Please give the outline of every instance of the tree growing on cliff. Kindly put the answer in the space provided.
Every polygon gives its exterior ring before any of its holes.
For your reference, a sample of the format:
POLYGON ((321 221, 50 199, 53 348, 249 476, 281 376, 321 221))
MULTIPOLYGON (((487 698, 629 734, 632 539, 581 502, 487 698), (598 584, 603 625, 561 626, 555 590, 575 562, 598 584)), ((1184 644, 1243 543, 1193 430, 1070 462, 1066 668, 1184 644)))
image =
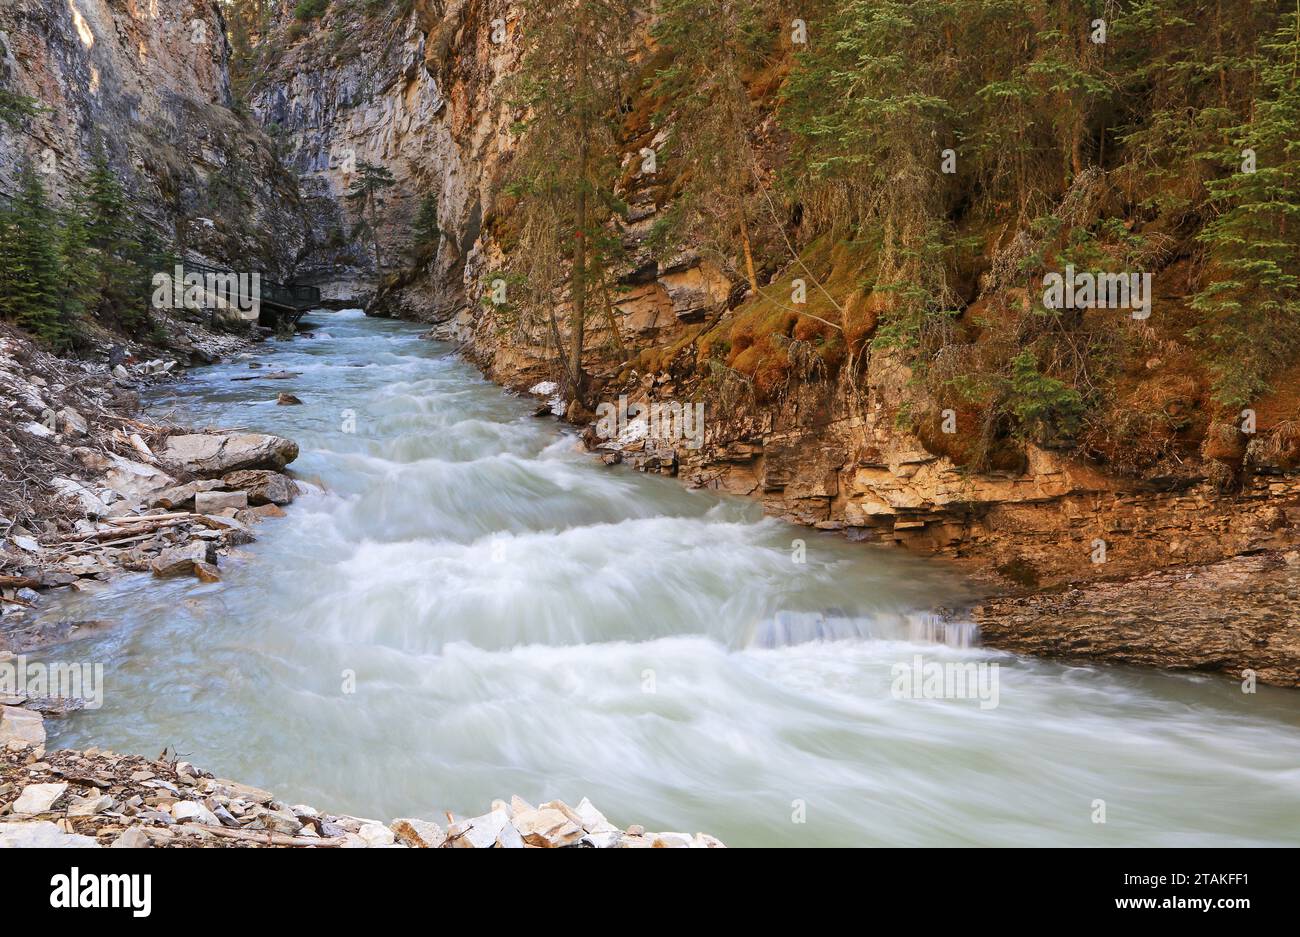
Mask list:
POLYGON ((586 404, 587 391, 583 363, 587 315, 596 289, 618 240, 605 236, 604 227, 612 214, 624 210, 614 191, 618 175, 620 115, 630 88, 625 45, 632 31, 635 4, 628 0, 526 0, 524 5, 523 51, 512 89, 515 101, 526 112, 519 149, 511 168, 508 191, 516 197, 520 243, 514 255, 512 272, 528 285, 533 307, 545 309, 546 322, 560 362, 566 392, 586 404), (547 299, 568 272, 568 346, 564 342, 556 312, 547 299))
POLYGON ((410 254, 413 265, 418 268, 423 266, 436 257, 441 238, 441 232, 438 219, 438 198, 436 192, 428 192, 421 198, 412 229, 413 242, 410 254))
POLYGON ((1235 411, 1269 389, 1269 375, 1287 361, 1300 342, 1300 155, 1300 17, 1300 4, 1284 17, 1270 39, 1265 42, 1259 72, 1259 90, 1248 119, 1225 134, 1229 142, 1210 154, 1231 170, 1228 176, 1208 182, 1211 203, 1220 212, 1197 237, 1209 250, 1209 278, 1191 303, 1201 318, 1190 337, 1206 343, 1216 403, 1235 411))
POLYGON ((346 199, 357 213, 358 221, 353 231, 353 238, 363 233, 368 233, 373 243, 377 276, 382 277, 383 269, 378 233, 378 212, 384 203, 382 193, 396 183, 391 172, 385 167, 359 160, 357 164, 357 174, 346 195, 346 199))
POLYGON ((769 6, 754 0, 662 0, 652 34, 668 62, 652 75, 650 90, 663 109, 655 117, 655 125, 669 128, 665 148, 680 185, 668 226, 673 236, 700 245, 720 266, 744 277, 755 295, 759 293, 752 234, 756 216, 768 214, 760 207, 758 159, 753 137, 762 120, 751 100, 750 84, 771 61, 777 43, 769 6))
POLYGON ((146 298, 149 264, 141 245, 142 225, 133 217, 126 193, 102 146, 97 146, 90 172, 74 200, 75 209, 83 215, 90 251, 83 262, 89 266, 88 274, 96 285, 93 309, 102 318, 114 318, 130 332, 141 334, 150 323, 146 298))

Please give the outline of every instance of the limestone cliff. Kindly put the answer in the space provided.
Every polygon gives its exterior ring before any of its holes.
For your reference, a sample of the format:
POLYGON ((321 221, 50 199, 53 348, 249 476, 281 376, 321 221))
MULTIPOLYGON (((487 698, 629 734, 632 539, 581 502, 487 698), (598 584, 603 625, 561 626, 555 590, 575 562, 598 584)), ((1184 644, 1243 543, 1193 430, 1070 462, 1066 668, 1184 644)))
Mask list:
POLYGON ((7 93, 34 100, 40 110, 16 126, 0 123, 0 189, 12 193, 20 162, 29 158, 46 177, 46 188, 57 201, 66 201, 76 183, 85 178, 97 147, 102 146, 136 210, 178 248, 238 269, 265 269, 281 277, 289 276, 308 241, 298 197, 296 178, 282 167, 269 137, 237 104, 231 93, 226 25, 218 4, 201 0, 67 0, 13 0, 0 7, 0 82, 7 93))

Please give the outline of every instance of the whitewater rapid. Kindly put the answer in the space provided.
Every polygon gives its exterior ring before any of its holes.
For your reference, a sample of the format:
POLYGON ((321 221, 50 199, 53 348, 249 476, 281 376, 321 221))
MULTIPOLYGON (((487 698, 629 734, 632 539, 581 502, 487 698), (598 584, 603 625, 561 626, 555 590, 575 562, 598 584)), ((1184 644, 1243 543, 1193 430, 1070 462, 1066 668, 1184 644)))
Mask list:
POLYGON ((753 503, 685 490, 674 481, 598 464, 555 421, 532 418, 532 405, 485 381, 447 346, 419 339, 419 329, 350 312, 311 314, 315 335, 259 348, 266 369, 300 372, 293 380, 233 380, 260 373, 241 360, 197 371, 186 382, 152 394, 152 410, 183 422, 275 432, 298 440, 303 453, 293 467, 308 489, 283 518, 261 524, 257 541, 224 560, 222 583, 126 577, 91 595, 64 596, 47 613, 58 618, 109 618, 120 624, 102 637, 49 650, 47 659, 104 662, 105 706, 48 723, 52 745, 156 754, 168 745, 202 767, 326 809, 368 817, 474 815, 514 792, 532 802, 588 796, 618 824, 715 834, 730 845, 1300 844, 1300 720, 1295 694, 1266 687, 1248 696, 1231 680, 1027 660, 971 646, 967 626, 939 626, 931 612, 969 599, 948 567, 765 518, 753 503), (999 665, 997 707, 966 699, 900 699, 893 691, 895 667, 915 659, 999 665), (278 391, 296 393, 304 406, 275 406, 278 391))

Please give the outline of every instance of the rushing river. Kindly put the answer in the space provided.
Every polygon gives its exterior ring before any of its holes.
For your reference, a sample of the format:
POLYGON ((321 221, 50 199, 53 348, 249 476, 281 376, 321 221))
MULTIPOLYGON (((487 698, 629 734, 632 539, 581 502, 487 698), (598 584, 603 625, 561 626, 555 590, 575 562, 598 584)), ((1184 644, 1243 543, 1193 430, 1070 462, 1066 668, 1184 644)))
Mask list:
POLYGON ((1265 687, 1247 696, 1234 681, 1037 661, 962 646, 963 628, 935 629, 927 612, 964 599, 947 567, 763 518, 755 504, 682 489, 676 481, 600 466, 551 420, 531 418, 532 402, 509 396, 411 325, 319 312, 315 335, 259 348, 264 371, 234 360, 152 395, 153 411, 189 423, 276 432, 300 442, 299 477, 320 482, 223 565, 222 583, 126 577, 93 594, 59 598, 49 615, 119 621, 106 635, 49 651, 46 659, 103 661, 107 674, 104 707, 49 722, 52 747, 104 747, 154 756, 167 744, 204 768, 327 810, 377 818, 485 813, 491 799, 516 793, 533 802, 588 796, 619 825, 715 834, 731 845, 1083 844, 1300 844, 1300 695, 1265 687), (996 707, 971 699, 896 699, 894 669, 919 655, 928 663, 998 664, 996 707), (295 379, 235 381, 274 368, 302 372, 295 379), (302 397, 302 407, 274 405, 280 390, 302 397))

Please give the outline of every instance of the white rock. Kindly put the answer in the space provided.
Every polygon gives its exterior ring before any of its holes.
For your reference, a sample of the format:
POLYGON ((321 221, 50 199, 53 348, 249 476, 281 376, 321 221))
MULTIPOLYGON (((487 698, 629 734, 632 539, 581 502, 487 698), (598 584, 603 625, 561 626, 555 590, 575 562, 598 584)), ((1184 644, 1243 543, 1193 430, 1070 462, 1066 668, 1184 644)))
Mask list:
POLYGON ((171 808, 171 815, 178 823, 189 822, 196 822, 204 825, 221 826, 219 819, 205 806, 199 802, 182 800, 174 803, 171 808))
POLYGON ((65 497, 77 501, 82 510, 86 515, 100 517, 105 516, 108 511, 108 505, 94 492, 85 486, 71 479, 60 477, 56 477, 51 480, 51 486, 65 497))
POLYGON ((555 848, 577 844, 583 837, 586 832, 565 813, 554 807, 544 806, 533 811, 526 811, 516 815, 511 821, 525 842, 531 845, 542 847, 555 848))
POLYGON ((368 848, 378 848, 393 845, 396 841, 396 837, 393 831, 383 824, 371 823, 362 826, 357 834, 364 842, 368 848))
POLYGON ((44 746, 46 739, 42 714, 22 708, 0 705, 0 744, 13 750, 29 747, 39 749, 44 746))
POLYGON ((108 795, 100 795, 87 797, 70 805, 67 811, 67 816, 93 816, 110 809, 114 803, 113 798, 108 795))
POLYGON ((610 823, 603 814, 592 805, 588 798, 583 797, 577 806, 572 812, 576 815, 582 827, 589 833, 598 833, 619 832, 617 828, 610 823))
POLYGON ((147 501, 155 495, 176 485, 176 480, 164 472, 152 466, 115 455, 111 455, 114 467, 105 475, 105 484, 114 491, 126 499, 138 501, 147 501))
POLYGON ((693 843, 693 837, 683 833, 669 832, 654 834, 648 834, 653 848, 690 848, 693 843))
POLYGON ((507 823, 502 828, 498 836, 497 843, 497 848, 525 848, 525 844, 519 833, 511 823, 507 823))
POLYGON ((504 826, 512 822, 504 811, 494 811, 485 815, 469 819, 453 825, 448 831, 449 845, 455 848, 490 848, 495 845, 504 826))
POLYGON ((57 434, 43 424, 34 421, 22 425, 22 429, 31 435, 41 438, 51 438, 57 434))
POLYGON ((48 821, 0 823, 0 849, 11 848, 101 848, 93 838, 84 835, 64 833, 55 823, 48 821))
POLYGON ((44 813, 49 811, 54 803, 67 789, 67 783, 45 783, 27 785, 13 806, 13 813, 17 815, 31 815, 44 813))
POLYGON ((110 848, 151 848, 152 842, 142 829, 138 827, 130 827, 125 830, 115 839, 110 848))
POLYGON ((400 818, 394 820, 390 827, 398 840, 414 848, 441 848, 447 839, 447 833, 436 823, 429 821, 411 818, 400 818))
POLYGON ((87 434, 89 428, 86 419, 77 411, 70 407, 65 407, 59 414, 64 432, 74 436, 83 436, 87 434))

